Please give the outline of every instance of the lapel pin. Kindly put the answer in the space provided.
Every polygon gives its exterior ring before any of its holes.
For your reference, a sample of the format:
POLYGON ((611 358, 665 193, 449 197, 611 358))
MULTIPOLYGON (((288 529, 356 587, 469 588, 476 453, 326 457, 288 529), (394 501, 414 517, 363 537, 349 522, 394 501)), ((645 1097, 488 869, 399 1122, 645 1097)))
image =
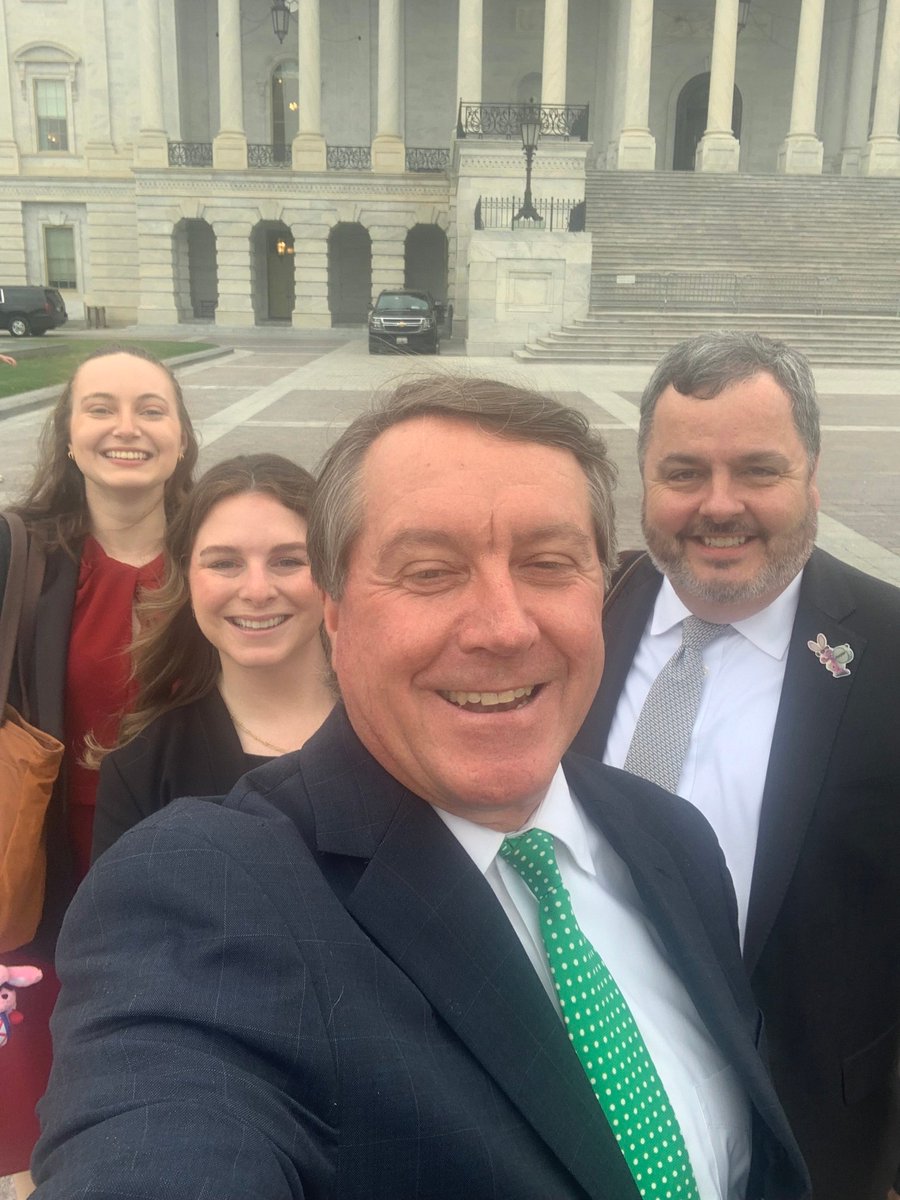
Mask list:
POLYGON ((853 650, 847 643, 833 647, 828 645, 825 635, 820 633, 815 641, 810 640, 807 644, 810 650, 816 655, 818 659, 835 678, 847 676, 851 674, 846 664, 852 662, 855 656, 853 650))

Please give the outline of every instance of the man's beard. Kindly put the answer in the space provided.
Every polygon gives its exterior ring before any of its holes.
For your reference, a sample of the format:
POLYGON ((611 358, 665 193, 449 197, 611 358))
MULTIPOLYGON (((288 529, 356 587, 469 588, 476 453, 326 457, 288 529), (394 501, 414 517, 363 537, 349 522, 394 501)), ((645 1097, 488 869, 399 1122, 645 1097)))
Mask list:
POLYGON ((817 531, 817 508, 810 502, 801 521, 788 531, 769 537, 736 521, 719 524, 703 521, 691 530, 691 536, 723 537, 753 534, 764 542, 765 562, 752 579, 734 580, 727 578, 728 563, 722 565, 722 578, 698 578, 686 555, 683 536, 665 535, 649 526, 646 517, 646 506, 642 510, 642 527, 651 560, 659 571, 668 577, 678 593, 708 603, 727 605, 744 604, 767 596, 773 599, 782 592, 806 564, 813 550, 817 531))

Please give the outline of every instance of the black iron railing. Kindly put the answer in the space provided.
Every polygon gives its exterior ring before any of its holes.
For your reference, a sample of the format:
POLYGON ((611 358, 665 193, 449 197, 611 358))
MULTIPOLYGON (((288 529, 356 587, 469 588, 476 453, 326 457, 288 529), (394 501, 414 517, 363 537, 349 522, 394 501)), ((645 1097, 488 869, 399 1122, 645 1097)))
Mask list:
POLYGON ((736 312, 879 313, 900 314, 900 293, 889 288, 876 295, 870 277, 851 277, 841 274, 790 272, 757 272, 751 273, 707 271, 703 272, 676 272, 594 273, 592 277, 591 308, 616 308, 732 311, 736 312))
POLYGON ((517 215, 523 203, 522 198, 514 196, 500 197, 483 197, 479 198, 474 211, 474 225, 476 230, 491 229, 538 228, 549 231, 580 232, 584 230, 584 201, 559 198, 533 198, 534 206, 540 217, 540 221, 518 221, 517 215))
POLYGON ((406 156, 405 163, 407 172, 441 172, 448 169, 450 162, 450 150, 445 148, 425 147, 406 147, 406 156))
POLYGON ((292 164, 292 150, 290 145, 282 144, 258 144, 248 143, 248 166, 252 168, 290 168, 292 164))
POLYGON ((588 135, 589 106, 511 104, 483 103, 478 104, 462 101, 459 106, 457 130, 457 138, 473 136, 495 138, 520 139, 522 123, 539 113, 541 134, 585 141, 588 135))
POLYGON ((211 167, 213 163, 213 151, 211 142, 170 142, 168 144, 168 162, 170 166, 195 167, 211 167))
POLYGON ((371 170, 371 146, 337 146, 327 145, 327 168, 333 170, 371 170))

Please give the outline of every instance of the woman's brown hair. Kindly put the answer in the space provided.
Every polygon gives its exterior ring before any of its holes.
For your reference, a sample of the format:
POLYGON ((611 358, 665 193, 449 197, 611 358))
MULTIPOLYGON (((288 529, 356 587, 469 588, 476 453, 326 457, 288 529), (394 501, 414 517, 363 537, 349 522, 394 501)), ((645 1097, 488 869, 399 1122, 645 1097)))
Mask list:
POLYGON ((31 531, 49 551, 61 547, 74 556, 81 541, 91 528, 86 502, 84 477, 74 462, 68 457, 73 390, 81 367, 87 362, 116 354, 125 354, 154 364, 167 376, 174 394, 178 416, 184 438, 184 451, 165 487, 165 503, 167 519, 171 520, 189 493, 198 456, 198 443, 184 400, 181 388, 172 370, 144 348, 113 344, 104 346, 86 357, 70 377, 45 424, 39 439, 37 463, 30 487, 22 500, 10 507, 22 516, 31 531))

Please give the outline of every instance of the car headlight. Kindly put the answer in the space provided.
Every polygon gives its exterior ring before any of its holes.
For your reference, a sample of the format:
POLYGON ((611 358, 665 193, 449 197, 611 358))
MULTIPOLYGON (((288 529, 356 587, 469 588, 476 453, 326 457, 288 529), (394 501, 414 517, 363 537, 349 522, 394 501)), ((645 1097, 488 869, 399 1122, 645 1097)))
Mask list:
POLYGON ((370 328, 375 329, 384 329, 384 319, 380 317, 374 317, 374 316, 370 318, 370 328))
POLYGON ((432 329, 434 326, 434 319, 425 317, 423 320, 422 325, 422 329, 432 329))

